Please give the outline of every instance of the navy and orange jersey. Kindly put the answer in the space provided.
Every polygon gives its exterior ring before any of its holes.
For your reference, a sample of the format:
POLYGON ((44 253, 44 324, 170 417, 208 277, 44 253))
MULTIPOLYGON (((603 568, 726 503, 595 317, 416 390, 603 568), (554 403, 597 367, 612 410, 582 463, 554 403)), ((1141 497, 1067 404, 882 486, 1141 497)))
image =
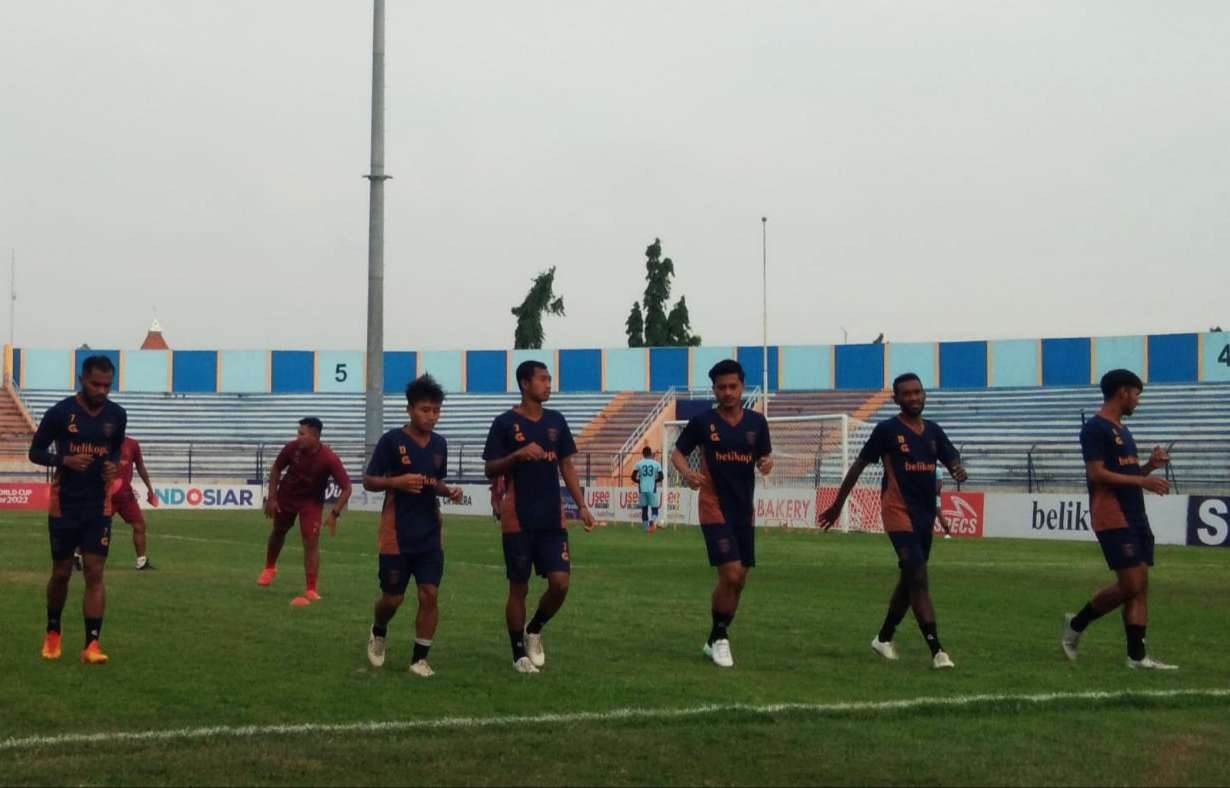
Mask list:
POLYGON ((687 457, 696 448, 700 448, 700 471, 706 480, 698 492, 699 519, 702 525, 728 524, 733 526, 750 527, 754 525, 754 491, 756 462, 772 452, 768 422, 760 413, 744 408, 738 424, 732 425, 722 417, 717 409, 711 409, 693 417, 679 435, 674 447, 687 457))
POLYGON ((378 545, 380 554, 389 555, 421 553, 441 548, 441 518, 436 485, 445 479, 447 470, 447 443, 443 437, 433 432, 425 445, 421 445, 402 427, 385 433, 377 443, 366 471, 367 476, 392 477, 418 473, 427 477, 427 482, 420 493, 414 493, 392 490, 386 491, 379 522, 378 545))
MULTIPOLYGON (((1110 472, 1127 475, 1144 475, 1134 439, 1128 429, 1096 414, 1086 422, 1081 431, 1080 436, 1083 457, 1086 462, 1101 461, 1110 472)), ((1100 485, 1089 482, 1091 523, 1094 531, 1113 530, 1130 526, 1148 527, 1143 490, 1136 486, 1100 485)))
POLYGON ((50 494, 49 513, 54 517, 65 511, 111 515, 111 503, 103 482, 103 463, 108 461, 118 463, 126 431, 127 414, 121 406, 107 400, 96 413, 91 413, 80 394, 58 402, 46 411, 31 442, 29 458, 34 463, 55 468, 50 494), (81 454, 91 455, 95 460, 83 471, 74 471, 61 465, 63 458, 81 454), (56 450, 54 454, 48 450, 53 443, 56 450))
POLYGON ((281 449, 274 463, 286 471, 278 484, 278 504, 293 509, 323 504, 330 477, 342 488, 350 486, 350 480, 343 464, 330 447, 322 443, 313 451, 306 451, 300 445, 298 440, 292 440, 281 449))
POLYGON ((959 454, 945 433, 935 422, 924 420, 921 432, 916 432, 898 415, 877 424, 857 458, 865 464, 883 463, 883 474, 881 496, 881 515, 886 532, 903 532, 921 529, 930 531, 937 513, 937 464, 950 465, 959 460, 959 454))
POLYGON ((536 443, 546 452, 544 459, 519 461, 506 475, 506 492, 501 502, 500 520, 503 533, 526 531, 554 531, 566 528, 560 484, 559 463, 577 452, 575 441, 564 416, 557 411, 544 408, 538 421, 532 420, 514 408, 496 417, 489 431, 483 455, 485 461, 501 460, 531 443, 536 443))

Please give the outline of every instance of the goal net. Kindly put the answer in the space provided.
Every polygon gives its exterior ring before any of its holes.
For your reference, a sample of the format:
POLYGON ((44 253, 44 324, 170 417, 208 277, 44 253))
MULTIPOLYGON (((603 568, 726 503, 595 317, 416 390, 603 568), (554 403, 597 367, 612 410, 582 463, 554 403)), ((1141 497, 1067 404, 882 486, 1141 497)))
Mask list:
MULTIPOLYGON (((871 433, 873 425, 842 413, 768 418, 775 466, 768 477, 756 473, 755 511, 757 526, 816 527, 820 513, 832 504, 845 473, 871 433)), ((698 524, 697 493, 686 486, 669 459, 686 421, 671 421, 664 424, 662 453, 664 468, 662 523, 698 524)), ((840 523, 842 531, 883 531, 880 513, 881 466, 877 464, 867 467, 847 500, 840 523)), ((691 468, 700 469, 700 448, 687 457, 691 468)))

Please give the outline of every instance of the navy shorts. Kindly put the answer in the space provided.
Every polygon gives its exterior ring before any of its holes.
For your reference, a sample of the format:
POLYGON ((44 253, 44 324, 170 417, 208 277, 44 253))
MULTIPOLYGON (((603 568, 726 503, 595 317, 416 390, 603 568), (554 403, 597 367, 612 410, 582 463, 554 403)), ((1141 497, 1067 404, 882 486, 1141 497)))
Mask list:
POLYGON ((743 525, 724 524, 702 525, 700 529, 705 541, 710 565, 715 567, 738 560, 745 567, 755 567, 755 550, 754 527, 743 525))
POLYGON ((923 567, 928 563, 932 545, 933 533, 931 527, 923 528, 915 527, 912 531, 887 532, 898 558, 898 568, 904 570, 923 567))
POLYGON ((49 517, 49 530, 52 561, 61 561, 71 558, 79 547, 82 552, 107 557, 111 532, 112 517, 98 514, 65 513, 49 517))
POLYGON ((1154 535, 1148 526, 1129 526, 1127 527, 1102 531, 1095 533, 1108 566, 1112 570, 1128 569, 1143 564, 1152 567, 1154 563, 1154 535))
POLYGON ((440 586, 444 567, 444 555, 442 549, 437 549, 418 553, 384 554, 379 555, 379 568, 378 577, 381 590, 386 594, 399 596, 404 595, 412 577, 417 585, 427 585, 440 586))
POLYGON ((506 576, 509 581, 521 583, 528 582, 531 575, 531 568, 544 577, 551 573, 561 572, 570 573, 570 560, 567 531, 561 529, 545 531, 525 531, 503 534, 503 547, 506 566, 506 576))

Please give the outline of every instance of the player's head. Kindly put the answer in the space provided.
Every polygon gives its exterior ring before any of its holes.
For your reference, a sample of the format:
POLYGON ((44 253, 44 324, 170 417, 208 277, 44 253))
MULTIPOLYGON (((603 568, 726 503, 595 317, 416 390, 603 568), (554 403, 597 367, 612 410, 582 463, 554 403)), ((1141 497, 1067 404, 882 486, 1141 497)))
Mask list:
POLYGON ((926 395, 921 380, 917 374, 909 372, 897 376, 893 381, 893 397, 894 401, 906 415, 917 418, 922 414, 925 407, 926 395))
POLYGON ((713 390, 715 398, 721 407, 732 407, 742 402, 745 376, 743 368, 736 360, 727 359, 718 362, 709 371, 708 375, 713 385, 713 390))
POLYGON ((652 458, 653 454, 653 449, 649 446, 645 446, 642 451, 642 456, 647 459, 652 458))
POLYGON ((311 450, 320 444, 323 427, 321 420, 315 417, 305 417, 298 422, 297 440, 301 448, 311 450))
POLYGON ((115 369, 113 364, 108 357, 100 355, 91 355, 84 360, 79 380, 81 393, 84 399, 93 406, 98 406, 107 400, 113 382, 115 369))
POLYGON ((1129 370, 1123 369, 1114 369, 1104 374, 1100 382, 1101 391, 1106 402, 1114 402, 1119 408, 1122 414, 1128 416, 1132 415, 1138 404, 1144 386, 1143 382, 1138 375, 1129 370))
POLYGON ((410 382, 406 387, 407 410, 413 429, 422 432, 431 432, 435 427, 440 417, 442 404, 445 398, 445 392, 438 382, 429 374, 425 374, 410 382))
POLYGON ((534 360, 527 360, 518 365, 516 372, 516 379, 523 398, 542 403, 549 400, 551 393, 552 377, 544 363, 534 360))

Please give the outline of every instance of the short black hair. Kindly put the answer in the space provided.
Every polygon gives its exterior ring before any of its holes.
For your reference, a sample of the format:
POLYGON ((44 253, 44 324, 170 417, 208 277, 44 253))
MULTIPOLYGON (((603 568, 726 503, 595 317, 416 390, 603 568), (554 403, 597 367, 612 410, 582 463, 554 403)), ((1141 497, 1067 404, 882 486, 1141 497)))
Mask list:
POLYGON ((323 423, 319 418, 313 417, 306 417, 297 422, 301 426, 306 426, 314 430, 319 436, 323 429, 323 423))
POLYGON ((653 449, 647 445, 643 447, 642 454, 643 457, 651 457, 653 453, 653 449))
POLYGON ((409 382, 406 388, 405 393, 408 405, 412 406, 419 402, 426 400, 434 404, 441 404, 445 398, 445 392, 438 382, 429 374, 425 374, 409 382))
POLYGON ((1114 397, 1121 388, 1128 387, 1143 391, 1144 385, 1140 377, 1135 373, 1126 369, 1113 369, 1104 374, 1100 382, 1100 387, 1105 401, 1114 397))
POLYGON ((101 355, 92 355, 83 360, 81 375, 87 375, 92 371, 99 371, 105 373, 114 373, 115 369, 114 365, 109 357, 101 355))
POLYGON ((547 370, 548 368, 543 362, 535 360, 526 360, 519 364, 516 370, 515 377, 519 387, 523 383, 529 383, 538 369, 547 370))
POLYGON ((922 382, 919 376, 915 373, 911 372, 907 372, 897 376, 892 383, 892 391, 895 396, 900 385, 910 381, 918 381, 921 387, 922 382))
POLYGON ((737 374, 739 381, 744 383, 745 377, 744 369, 738 361, 731 359, 725 359, 717 363, 709 370, 708 375, 711 381, 715 383, 718 377, 730 374, 737 374))

